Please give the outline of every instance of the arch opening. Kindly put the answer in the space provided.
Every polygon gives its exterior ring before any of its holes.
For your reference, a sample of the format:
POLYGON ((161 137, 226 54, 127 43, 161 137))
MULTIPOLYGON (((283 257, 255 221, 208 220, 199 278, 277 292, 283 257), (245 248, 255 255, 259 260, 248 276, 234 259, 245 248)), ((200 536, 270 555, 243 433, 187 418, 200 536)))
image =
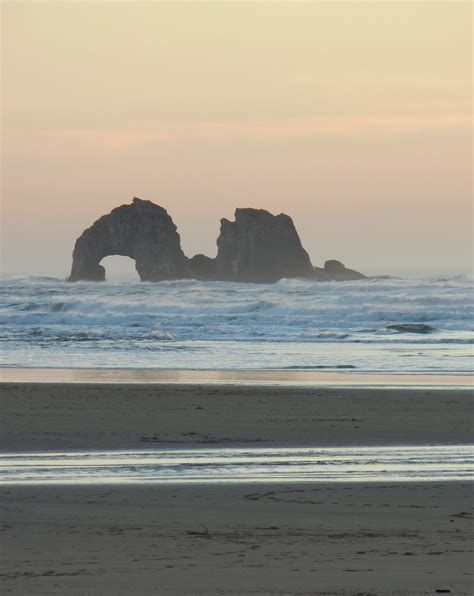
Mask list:
POLYGON ((134 259, 130 257, 118 255, 109 255, 100 260, 100 264, 105 270, 105 281, 116 282, 134 282, 141 281, 135 266, 136 264, 134 259))

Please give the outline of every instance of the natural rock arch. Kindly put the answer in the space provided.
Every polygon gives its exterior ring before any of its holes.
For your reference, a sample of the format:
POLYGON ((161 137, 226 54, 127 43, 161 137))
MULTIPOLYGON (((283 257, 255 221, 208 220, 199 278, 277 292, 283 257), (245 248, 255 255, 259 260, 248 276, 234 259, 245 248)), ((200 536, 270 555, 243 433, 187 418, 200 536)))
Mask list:
POLYGON ((73 253, 73 262, 69 281, 89 280, 94 281, 105 281, 105 269, 100 263, 104 257, 115 255, 129 257, 135 261, 135 267, 142 281, 159 281, 180 279, 216 280, 241 282, 272 283, 283 278, 303 278, 321 281, 340 281, 364 279, 364 275, 346 267, 337 260, 326 261, 324 268, 313 267, 307 252, 303 247, 291 217, 285 214, 274 215, 267 211, 249 208, 235 210, 235 222, 222 218, 220 234, 217 240, 218 252, 215 259, 199 254, 189 259, 183 253, 177 228, 165 209, 149 201, 134 198, 132 204, 122 205, 100 218, 77 239, 73 253))
POLYGON ((116 255, 126 256, 135 260, 135 266, 141 281, 159 281, 186 277, 186 266, 187 260, 180 246, 180 238, 175 225, 165 209, 149 201, 134 198, 132 204, 119 206, 100 218, 77 239, 73 253, 73 261, 69 281, 85 280, 100 281, 105 280, 105 268, 99 263, 105 256, 116 255))

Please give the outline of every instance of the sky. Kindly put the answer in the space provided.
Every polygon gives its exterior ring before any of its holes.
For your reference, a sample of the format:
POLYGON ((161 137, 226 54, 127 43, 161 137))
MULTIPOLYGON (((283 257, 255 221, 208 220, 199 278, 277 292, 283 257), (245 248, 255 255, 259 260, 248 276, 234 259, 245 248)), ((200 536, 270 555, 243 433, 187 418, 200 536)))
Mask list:
MULTIPOLYGON (((332 257, 368 274, 454 274, 470 272, 472 239, 472 6, 470 2, 213 2, 2 2, 2 274, 68 275, 74 241, 95 219, 136 196, 156 202, 167 209, 178 227, 185 253, 215 256, 220 217, 232 218, 235 207, 256 207, 290 214, 315 266, 332 257)), ((134 265, 128 258, 107 258, 115 272, 134 265)))

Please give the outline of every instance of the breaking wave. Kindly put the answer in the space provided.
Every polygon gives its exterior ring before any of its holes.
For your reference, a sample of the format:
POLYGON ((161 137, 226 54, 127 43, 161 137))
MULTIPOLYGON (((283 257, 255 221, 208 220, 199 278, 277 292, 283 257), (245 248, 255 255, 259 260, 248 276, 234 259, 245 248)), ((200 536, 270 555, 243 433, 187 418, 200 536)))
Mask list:
POLYGON ((359 368, 370 370, 390 366, 374 356, 374 350, 390 351, 398 370, 411 358, 410 369, 464 372, 469 365, 469 347, 474 341, 472 280, 468 278, 417 280, 378 278, 354 282, 328 283, 294 280, 282 280, 272 285, 244 284, 221 282, 175 281, 158 283, 69 283, 50 277, 23 278, 2 279, 0 291, 0 340, 2 344, 3 366, 56 366, 106 366, 212 368, 359 368), (189 359, 164 355, 189 352, 189 359), (161 355, 153 360, 149 353, 161 355))

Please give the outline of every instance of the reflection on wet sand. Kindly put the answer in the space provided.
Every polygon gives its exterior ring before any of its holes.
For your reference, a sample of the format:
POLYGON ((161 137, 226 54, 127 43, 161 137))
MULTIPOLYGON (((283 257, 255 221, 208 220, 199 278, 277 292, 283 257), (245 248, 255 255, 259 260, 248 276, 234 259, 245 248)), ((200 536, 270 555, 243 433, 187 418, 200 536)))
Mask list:
POLYGON ((474 446, 458 445, 417 446, 314 448, 230 448, 129 451, 101 451, 0 454, 0 481, 5 484, 161 484, 204 483, 295 482, 428 481, 467 480, 473 476, 474 446))
POLYGON ((353 386, 387 387, 394 386, 442 388, 468 387, 472 386, 473 381, 470 375, 408 374, 364 374, 341 372, 263 370, 180 370, 126 369, 59 369, 47 368, 39 369, 4 368, 0 370, 2 382, 87 383, 129 383, 190 384, 270 385, 309 386, 353 386))

